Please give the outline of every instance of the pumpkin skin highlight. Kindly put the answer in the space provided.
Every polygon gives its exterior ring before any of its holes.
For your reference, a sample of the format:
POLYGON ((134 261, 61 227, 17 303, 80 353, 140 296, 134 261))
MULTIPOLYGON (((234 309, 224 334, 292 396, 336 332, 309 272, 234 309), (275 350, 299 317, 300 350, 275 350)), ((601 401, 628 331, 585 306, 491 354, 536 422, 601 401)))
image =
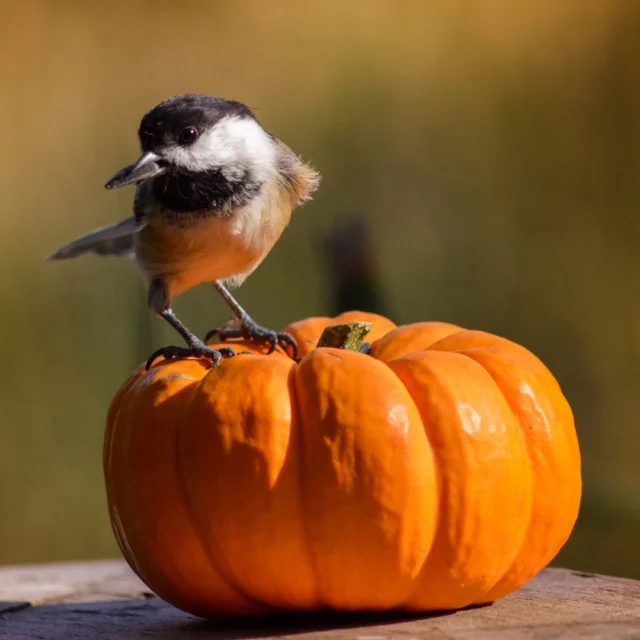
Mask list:
POLYGON ((549 563, 566 541, 577 518, 581 492, 580 455, 571 410, 551 372, 527 349, 498 336, 433 321, 401 326, 374 314, 350 312, 334 318, 308 318, 286 328, 298 341, 301 360, 296 364, 280 350, 268 355, 251 343, 225 343, 253 354, 236 356, 209 370, 200 360, 159 361, 147 372, 141 366, 120 389, 109 411, 103 452, 110 520, 123 555, 142 580, 158 595, 179 608, 199 616, 265 614, 285 610, 443 610, 492 601, 520 587, 549 563), (373 322, 370 355, 315 345, 326 326, 351 321, 373 322))

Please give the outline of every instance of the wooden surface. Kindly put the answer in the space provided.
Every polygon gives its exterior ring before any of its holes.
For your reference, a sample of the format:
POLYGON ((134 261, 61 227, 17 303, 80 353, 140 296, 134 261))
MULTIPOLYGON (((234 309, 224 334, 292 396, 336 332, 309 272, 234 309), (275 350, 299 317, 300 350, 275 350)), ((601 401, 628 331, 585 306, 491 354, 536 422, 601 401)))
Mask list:
POLYGON ((318 640, 373 640, 426 638, 430 640, 549 639, 640 638, 640 582, 558 569, 547 569, 519 591, 491 605, 442 615, 407 617, 363 614, 343 615, 334 614, 288 615, 274 620, 254 619, 243 621, 203 621, 183 613, 153 596, 122 561, 108 561, 8 567, 0 568, 0 640, 94 640, 174 639, 235 639, 295 637, 301 639, 311 636, 318 640))

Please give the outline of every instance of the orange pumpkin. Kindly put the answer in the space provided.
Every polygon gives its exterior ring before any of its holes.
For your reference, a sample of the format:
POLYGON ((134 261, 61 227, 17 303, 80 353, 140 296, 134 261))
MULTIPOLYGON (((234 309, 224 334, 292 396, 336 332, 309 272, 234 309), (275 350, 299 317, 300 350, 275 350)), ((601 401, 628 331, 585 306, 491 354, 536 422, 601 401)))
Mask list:
POLYGON ((355 609, 420 611, 450 609, 491 601, 515 590, 549 563, 567 539, 577 518, 581 491, 580 456, 571 409, 550 371, 526 349, 503 338, 442 323, 420 323, 397 327, 381 316, 353 312, 334 318, 311 318, 286 327, 298 340, 302 358, 296 363, 279 350, 268 356, 250 344, 242 345, 254 355, 239 355, 210 370, 200 360, 158 361, 147 373, 141 366, 121 388, 110 407, 105 441, 104 464, 111 522, 124 557, 147 585, 169 603, 197 615, 271 613, 278 610, 355 609), (315 345, 326 326, 356 320, 373 322, 370 354, 315 345))

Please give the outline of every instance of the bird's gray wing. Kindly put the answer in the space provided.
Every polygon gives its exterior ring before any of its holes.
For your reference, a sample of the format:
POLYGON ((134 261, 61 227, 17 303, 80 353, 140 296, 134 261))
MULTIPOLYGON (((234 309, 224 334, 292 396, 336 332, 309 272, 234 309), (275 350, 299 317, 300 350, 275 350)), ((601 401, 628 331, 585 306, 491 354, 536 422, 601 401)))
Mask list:
POLYGON ((138 221, 134 216, 120 222, 97 229, 75 239, 69 243, 61 247, 48 256, 46 260, 56 260, 73 258, 86 253, 93 253, 101 255, 135 258, 134 242, 136 233, 146 226, 146 221, 143 217, 138 221))

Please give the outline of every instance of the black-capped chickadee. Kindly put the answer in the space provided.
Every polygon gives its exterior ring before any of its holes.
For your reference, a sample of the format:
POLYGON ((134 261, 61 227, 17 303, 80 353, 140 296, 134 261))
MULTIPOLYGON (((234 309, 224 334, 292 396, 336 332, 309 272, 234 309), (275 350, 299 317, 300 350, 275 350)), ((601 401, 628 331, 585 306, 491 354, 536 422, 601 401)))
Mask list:
POLYGON ((283 143, 265 130, 248 107, 240 102, 199 94, 183 94, 165 100, 143 116, 138 132, 142 154, 136 163, 119 171, 105 186, 109 189, 136 184, 132 217, 84 235, 55 251, 48 259, 53 260, 75 257, 88 252, 134 258, 148 284, 148 301, 150 309, 170 323, 187 343, 187 347, 170 346, 159 349, 147 361, 148 368, 157 357, 207 357, 215 365, 224 357, 235 355, 234 349, 212 349, 185 327, 171 309, 172 298, 200 283, 211 282, 232 309, 237 322, 218 331, 220 339, 240 337, 292 349, 295 357, 296 344, 291 335, 270 330, 256 324, 230 294, 228 287, 237 287, 251 274, 270 251, 288 224, 294 207, 309 199, 319 184, 319 174, 283 143))

